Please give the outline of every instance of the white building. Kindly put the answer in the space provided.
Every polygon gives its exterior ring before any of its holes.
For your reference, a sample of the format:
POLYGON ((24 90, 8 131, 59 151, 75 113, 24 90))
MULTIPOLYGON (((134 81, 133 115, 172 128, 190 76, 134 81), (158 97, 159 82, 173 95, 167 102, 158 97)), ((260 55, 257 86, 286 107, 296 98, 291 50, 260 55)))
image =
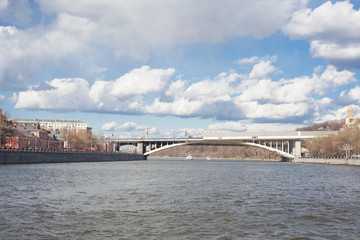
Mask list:
POLYGON ((63 130, 71 130, 75 132, 84 131, 91 131, 91 128, 88 128, 87 123, 82 121, 76 120, 55 120, 35 119, 12 119, 12 122, 16 124, 30 124, 35 126, 35 125, 39 124, 41 129, 44 129, 48 131, 55 131, 59 132, 63 130))

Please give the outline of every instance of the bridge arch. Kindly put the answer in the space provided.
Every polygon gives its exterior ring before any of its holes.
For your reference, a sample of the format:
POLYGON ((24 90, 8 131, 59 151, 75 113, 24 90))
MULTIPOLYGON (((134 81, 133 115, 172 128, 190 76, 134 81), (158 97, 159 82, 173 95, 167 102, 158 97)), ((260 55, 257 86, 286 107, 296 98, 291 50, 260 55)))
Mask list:
POLYGON ((269 151, 274 152, 281 156, 283 158, 290 160, 294 158, 294 155, 278 149, 264 145, 259 143, 254 142, 238 141, 235 145, 234 143, 230 144, 223 144, 209 141, 205 144, 202 142, 190 142, 176 143, 169 145, 162 146, 162 147, 150 150, 144 153, 144 155, 148 156, 149 155, 166 149, 173 148, 186 145, 224 145, 235 146, 233 145, 244 146, 249 146, 256 147, 268 150, 269 151))

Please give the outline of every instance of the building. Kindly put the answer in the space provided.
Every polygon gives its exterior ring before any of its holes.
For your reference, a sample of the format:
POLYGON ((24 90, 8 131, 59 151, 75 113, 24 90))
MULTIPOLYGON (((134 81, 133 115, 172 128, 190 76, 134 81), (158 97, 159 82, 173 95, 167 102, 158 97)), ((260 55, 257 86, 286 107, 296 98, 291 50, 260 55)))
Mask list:
POLYGON ((30 149, 53 150, 60 150, 64 148, 64 142, 59 140, 51 133, 33 126, 32 124, 23 124, 20 126, 14 126, 15 134, 12 136, 5 137, 5 143, 3 144, 5 148, 18 149, 30 149))
POLYGON ((66 130, 75 132, 86 131, 90 131, 91 133, 91 128, 88 127, 86 122, 81 121, 77 120, 56 120, 34 119, 12 119, 13 124, 19 125, 26 124, 26 125, 31 124, 34 126, 39 125, 41 129, 42 129, 53 132, 60 132, 66 130))
POLYGON ((345 127, 351 128, 355 128, 355 127, 360 125, 358 121, 355 117, 354 111, 355 112, 352 106, 350 105, 347 110, 347 117, 345 119, 345 127))

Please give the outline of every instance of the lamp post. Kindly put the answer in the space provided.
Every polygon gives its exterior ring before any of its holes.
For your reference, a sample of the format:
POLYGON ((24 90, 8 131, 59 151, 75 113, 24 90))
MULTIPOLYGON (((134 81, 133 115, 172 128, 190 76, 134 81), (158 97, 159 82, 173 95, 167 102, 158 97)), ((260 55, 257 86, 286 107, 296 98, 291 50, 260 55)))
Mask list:
POLYGON ((90 132, 90 140, 91 146, 90 147, 90 151, 92 151, 92 134, 90 132))
POLYGON ((343 147, 343 151, 344 150, 346 155, 346 159, 350 156, 350 152, 352 149, 352 148, 349 144, 345 144, 343 147))

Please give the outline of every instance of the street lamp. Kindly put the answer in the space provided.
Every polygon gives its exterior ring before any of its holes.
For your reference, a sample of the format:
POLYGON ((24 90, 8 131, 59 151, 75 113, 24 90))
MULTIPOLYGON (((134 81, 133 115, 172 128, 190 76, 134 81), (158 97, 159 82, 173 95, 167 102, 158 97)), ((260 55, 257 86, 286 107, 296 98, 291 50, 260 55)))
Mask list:
POLYGON ((90 140, 91 146, 90 147, 90 151, 92 151, 92 134, 90 132, 90 140))
POLYGON ((346 158, 348 158, 349 154, 352 149, 352 147, 348 144, 347 144, 343 146, 343 150, 344 150, 346 154, 346 158))

